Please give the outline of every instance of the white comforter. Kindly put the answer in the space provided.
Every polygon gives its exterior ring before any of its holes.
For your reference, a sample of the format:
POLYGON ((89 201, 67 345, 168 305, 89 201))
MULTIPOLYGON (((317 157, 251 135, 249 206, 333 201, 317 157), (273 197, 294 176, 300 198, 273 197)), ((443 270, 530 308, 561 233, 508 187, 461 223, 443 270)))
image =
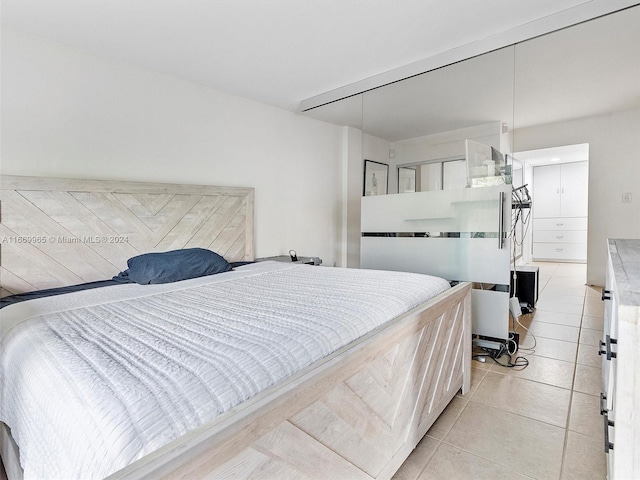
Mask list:
POLYGON ((103 478, 199 426, 450 287, 446 280, 415 274, 302 266, 265 262, 242 267, 233 272, 166 285, 121 285, 25 302, 0 309, 0 420, 8 425, 20 449, 20 459, 26 478, 103 478))

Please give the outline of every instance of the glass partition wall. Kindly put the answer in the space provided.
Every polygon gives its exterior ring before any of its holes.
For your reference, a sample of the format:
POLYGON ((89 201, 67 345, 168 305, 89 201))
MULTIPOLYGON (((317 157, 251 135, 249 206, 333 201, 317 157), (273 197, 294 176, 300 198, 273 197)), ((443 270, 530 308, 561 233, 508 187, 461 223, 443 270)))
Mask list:
MULTIPOLYGON (((307 111, 307 115, 346 127, 343 172, 343 196, 340 200, 343 213, 343 249, 340 266, 358 267, 360 257, 358 235, 364 159, 389 164, 388 192, 418 192, 454 188, 461 183, 464 161, 461 147, 451 153, 455 140, 463 136, 493 145, 491 138, 500 137, 500 151, 518 156, 518 152, 589 143, 589 190, 587 284, 604 284, 605 236, 616 231, 626 237, 640 237, 640 223, 628 221, 629 215, 640 215, 639 202, 621 205, 621 198, 631 199, 635 183, 629 183, 640 176, 640 162, 630 162, 629 145, 636 145, 629 132, 637 136, 637 118, 640 107, 640 56, 636 53, 640 40, 640 6, 636 6, 502 49, 307 111)), ((532 233, 530 228, 523 239, 522 257, 525 262, 532 259, 532 233)), ((532 193, 534 164, 524 161, 522 167, 524 182, 532 193)))
POLYGON ((389 193, 406 191, 406 178, 411 176, 409 169, 414 170, 416 191, 465 187, 466 174, 464 140, 468 138, 494 147, 506 154, 511 152, 511 128, 513 124, 514 47, 508 47, 363 93, 362 101, 363 154, 365 159, 389 164, 390 178, 389 193), (405 181, 399 183, 399 168, 405 181))
POLYGON ((578 262, 587 264, 586 282, 590 285, 604 285, 607 254, 607 237, 618 235, 627 238, 640 238, 640 223, 629 219, 640 218, 640 203, 622 202, 623 194, 633 192, 640 174, 640 163, 635 153, 640 127, 640 6, 636 6, 536 38, 515 45, 515 100, 513 149, 516 159, 523 152, 525 181, 533 198, 532 219, 529 230, 524 237, 523 259, 537 261, 578 262), (577 156, 573 152, 580 146, 586 147, 586 155, 577 156), (560 170, 564 170, 564 184, 556 186, 560 170), (556 209, 547 209, 542 206, 555 202, 556 209), (564 206, 572 204, 581 208, 560 208, 561 201, 564 206))
MULTIPOLYGON (((342 219, 343 253, 340 265, 359 268, 361 257, 361 209, 368 197, 363 197, 364 160, 389 165, 386 191, 392 197, 459 189, 469 183, 464 140, 469 139, 495 148, 508 156, 514 188, 525 184, 533 197, 533 163, 514 161, 519 152, 580 144, 589 145, 589 190, 587 283, 600 285, 604 282, 605 236, 616 231, 627 237, 640 236, 640 224, 628 221, 629 215, 639 216, 638 202, 630 201, 636 183, 629 183, 640 176, 640 163, 628 160, 636 142, 640 100, 640 58, 635 47, 640 44, 640 6, 628 9, 428 72, 314 109, 306 114, 344 126, 342 219)), ((516 241, 515 256, 525 262, 532 260, 532 229, 519 226, 512 234, 516 241)), ((416 233, 431 231, 423 224, 416 233)), ((459 233, 449 228, 439 233, 459 233)), ((535 212, 535 196, 529 213, 535 212)))
POLYGON ((514 47, 507 47, 370 91, 362 93, 362 159, 389 165, 389 196, 361 198, 361 268, 400 270, 437 275, 453 281, 474 281, 473 302, 474 332, 489 338, 506 339, 508 335, 508 318, 510 255, 511 165, 505 165, 512 151, 510 134, 513 123, 514 47))
MULTIPOLYGON (((564 253, 579 246, 586 252, 586 284, 604 286, 608 237, 640 238, 640 208, 638 138, 640 134, 640 6, 636 6, 367 92, 347 100, 353 109, 349 118, 322 114, 322 109, 337 111, 337 105, 320 106, 312 116, 345 126, 343 222, 345 255, 342 266, 391 269, 429 273, 453 280, 473 281, 472 302, 475 341, 503 340, 508 333, 508 312, 513 303, 509 290, 510 263, 515 259, 526 264, 535 258, 536 245, 544 260, 564 253), (495 148, 508 156, 512 184, 467 189, 470 174, 465 145, 467 139, 495 148), (388 165, 388 195, 362 197, 364 159, 388 165), (547 178, 555 182, 552 187, 538 188, 547 178), (575 156, 575 151, 586 148, 588 158, 575 156), (504 225, 511 229, 508 238, 504 235, 504 225), (496 219, 503 223, 496 229, 496 219)), ((633 423, 616 421, 605 425, 606 446, 616 443, 608 456, 608 477, 630 470, 637 449, 627 439, 638 436, 633 423)), ((609 400, 615 398, 611 373, 605 360, 603 391, 609 400)), ((608 419, 613 419, 615 408, 612 402, 607 403, 608 419)), ((602 336, 608 336, 611 327, 606 316, 602 336)), ((564 295, 572 292, 555 285, 564 295)))

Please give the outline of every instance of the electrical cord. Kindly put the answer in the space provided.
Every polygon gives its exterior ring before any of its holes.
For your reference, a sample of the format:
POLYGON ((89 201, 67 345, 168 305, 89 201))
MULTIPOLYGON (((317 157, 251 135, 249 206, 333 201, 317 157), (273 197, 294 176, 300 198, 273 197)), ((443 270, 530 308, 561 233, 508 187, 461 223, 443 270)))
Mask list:
MULTIPOLYGON (((527 188, 527 184, 516 189, 512 189, 512 202, 515 207, 513 210, 511 232, 511 236, 513 244, 513 250, 511 258, 513 265, 513 286, 512 297, 517 297, 517 292, 516 288, 517 284, 516 261, 518 247, 522 246, 527 235, 530 226, 531 206, 531 202, 527 188), (521 240, 518 242, 517 233, 517 228, 520 221, 524 228, 521 240)), ((519 350, 528 350, 530 355, 535 352, 537 341, 534 335, 519 320, 518 316, 511 315, 512 320, 525 330, 533 339, 533 347, 527 347, 520 346, 519 350)), ((514 355, 516 350, 509 348, 509 353, 514 355)), ((513 331, 516 330, 515 324, 513 324, 513 331)), ((509 340, 513 340, 511 336, 509 340)))
MULTIPOLYGON (((516 289, 517 279, 516 266, 517 248, 522 246, 529 228, 531 211, 530 206, 530 198, 525 185, 516 189, 512 189, 512 222, 510 234, 512 240, 513 248, 512 254, 510 259, 513 265, 513 288, 511 298, 516 297, 516 289), (517 235, 517 229, 520 223, 524 226, 522 237, 519 242, 517 235)), ((473 358, 484 358, 489 357, 496 363, 504 367, 520 370, 526 368, 529 364, 529 360, 523 356, 514 357, 518 351, 519 347, 514 334, 510 333, 507 341, 501 344, 499 349, 491 349, 483 347, 479 347, 483 353, 473 355, 473 358), (506 357, 506 363, 499 360, 506 357)), ((515 322, 530 334, 535 344, 529 348, 520 347, 520 349, 530 351, 528 354, 532 354, 537 343, 535 336, 518 319, 519 315, 511 315, 515 322)), ((513 329, 515 332, 515 324, 513 329)))
POLYGON ((482 357, 489 357, 496 363, 501 366, 508 368, 513 368, 521 371, 529 365, 529 361, 526 357, 519 356, 513 359, 513 354, 508 352, 508 348, 506 344, 502 344, 499 350, 496 350, 483 347, 478 347, 486 353, 482 354, 477 354, 473 355, 473 358, 482 357), (507 364, 498 360, 506 355, 507 358, 507 364))
MULTIPOLYGON (((537 345, 537 340, 535 336, 530 330, 529 328, 524 325, 520 322, 519 318, 515 318, 511 316, 518 325, 520 327, 526 331, 527 332, 527 336, 531 336, 533 340, 533 345, 530 347, 525 347, 521 345, 518 350, 526 350, 530 351, 526 354, 531 354, 535 353, 535 349, 537 345)), ((514 331, 516 328, 514 324, 514 326, 514 331)))
MULTIPOLYGON (((513 264, 513 289, 511 297, 516 297, 516 282, 517 278, 516 267, 517 248, 523 245, 529 226, 529 221, 531 213, 529 196, 525 185, 516 189, 512 189, 512 222, 510 234, 513 245, 513 251, 511 257, 513 264), (517 237, 517 228, 520 223, 524 226, 523 234, 520 242, 517 237), (526 198, 528 205, 524 201, 526 198)), ((500 345, 499 350, 479 347, 482 353, 472 355, 473 358, 484 358, 489 357, 496 363, 504 367, 522 370, 529 365, 529 361, 526 357, 520 356, 514 357, 519 349, 514 334, 510 334, 508 340, 500 345), (507 360, 506 363, 500 361, 504 356, 507 360)), ((529 350, 533 353, 537 342, 534 335, 521 323, 515 315, 511 315, 515 322, 529 333, 535 341, 533 347, 527 348, 520 347, 520 349, 529 350)))
POLYGON ((517 248, 522 246, 528 232, 530 222, 529 221, 531 213, 530 202, 524 202, 523 197, 528 200, 529 198, 528 190, 526 188, 527 184, 515 189, 512 188, 512 220, 510 236, 511 236, 513 248, 511 258, 513 266, 513 289, 511 297, 516 297, 517 274, 516 270, 517 248), (520 222, 524 228, 522 234, 522 238, 518 242, 517 229, 520 222))
POLYGON ((512 333, 510 333, 506 345, 507 353, 511 355, 513 355, 517 353, 518 349, 518 344, 515 339, 515 335, 512 333))

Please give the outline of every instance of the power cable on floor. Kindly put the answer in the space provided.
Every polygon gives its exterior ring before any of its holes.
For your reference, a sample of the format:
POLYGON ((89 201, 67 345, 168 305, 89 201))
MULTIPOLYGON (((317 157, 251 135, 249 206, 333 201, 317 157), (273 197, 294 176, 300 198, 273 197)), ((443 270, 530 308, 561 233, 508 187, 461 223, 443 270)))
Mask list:
POLYGON ((529 365, 529 361, 526 357, 519 356, 514 359, 512 355, 508 351, 506 344, 502 344, 499 350, 482 347, 478 347, 485 353, 472 355, 474 358, 483 357, 489 357, 496 363, 501 366, 509 368, 513 368, 521 371, 529 365), (508 362, 504 363, 498 360, 506 356, 508 362))

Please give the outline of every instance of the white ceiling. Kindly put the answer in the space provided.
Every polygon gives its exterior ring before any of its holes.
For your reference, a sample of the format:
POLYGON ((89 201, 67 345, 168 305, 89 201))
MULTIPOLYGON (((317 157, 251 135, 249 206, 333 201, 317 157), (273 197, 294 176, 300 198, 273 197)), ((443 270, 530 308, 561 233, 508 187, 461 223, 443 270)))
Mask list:
MULTIPOLYGON (((421 66, 493 44, 493 40, 540 33, 540 27, 569 25, 582 18, 638 3, 625 0, 387 0, 0 0, 1 27, 59 42, 107 58, 156 71, 291 111, 322 98, 396 76, 421 66)), ((306 112, 310 116, 336 124, 356 126, 375 136, 392 141, 498 121, 517 128, 640 107, 640 5, 636 7, 502 49, 339 102, 306 112)))
POLYGON ((540 166, 558 163, 568 163, 589 160, 589 144, 578 144, 519 152, 514 153, 514 158, 532 166, 540 166))
POLYGON ((105 57, 154 70, 282 108, 295 111, 302 100, 491 36, 540 19, 562 13, 575 7, 604 0, 324 0, 1 0, 1 26, 73 46, 105 57))

